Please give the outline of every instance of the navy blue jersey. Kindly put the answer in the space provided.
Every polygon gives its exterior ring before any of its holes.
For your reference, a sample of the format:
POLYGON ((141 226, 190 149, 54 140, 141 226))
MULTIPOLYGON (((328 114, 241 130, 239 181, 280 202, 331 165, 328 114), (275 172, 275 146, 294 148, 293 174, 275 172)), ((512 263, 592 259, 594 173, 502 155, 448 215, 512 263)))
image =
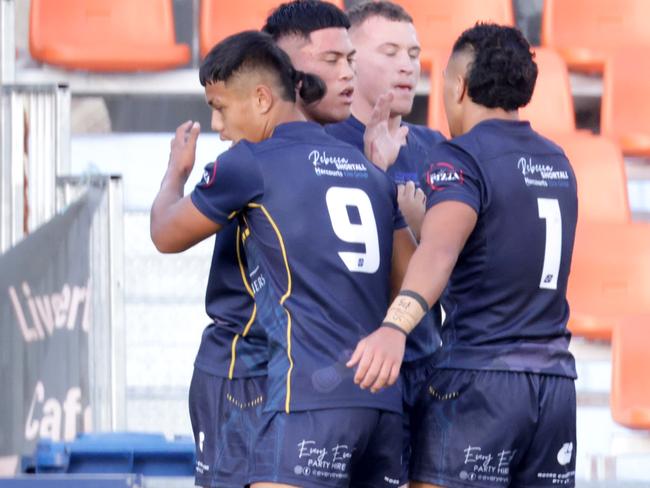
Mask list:
POLYGON ((213 221, 225 225, 236 218, 244 227, 243 238, 257 310, 256 319, 264 328, 268 338, 269 355, 266 410, 285 411, 348 407, 369 407, 401 412, 401 384, 373 395, 353 384, 354 370, 344 367, 359 340, 376 329, 384 317, 389 302, 393 231, 406 225, 397 207, 395 188, 391 181, 356 149, 330 136, 317 123, 293 122, 278 126, 270 139, 257 144, 242 141, 220 156, 217 162, 207 168, 208 179, 193 191, 192 200, 198 209, 213 221))
MULTIPOLYGON (((394 164, 387 170, 387 174, 391 177, 396 184, 403 184, 412 180, 419 188, 422 177, 430 161, 430 153, 435 144, 446 139, 443 135, 426 127, 404 123, 409 129, 406 145, 402 147, 394 164)), ((437 302, 410 335, 407 341, 404 362, 410 362, 432 355, 440 346, 440 339, 439 330, 441 322, 441 314, 440 307, 437 302)), ((337 138, 355 146, 360 150, 364 152, 364 144, 363 139, 366 126, 352 115, 346 121, 326 126, 326 131, 337 138)))
POLYGON ((195 362, 196 367, 213 375, 232 378, 241 378, 265 375, 268 355, 265 335, 263 329, 254 323, 256 311, 251 286, 247 275, 245 257, 242 247, 241 229, 234 220, 227 225, 216 235, 205 300, 206 312, 213 322, 204 330, 195 362))
POLYGON ((558 146, 534 132, 528 122, 491 119, 477 125, 467 133, 437 146, 435 159, 425 176, 428 208, 444 201, 460 201, 472 207, 478 214, 477 224, 460 255, 442 299, 442 304, 447 314, 442 330, 443 347, 437 363, 441 367, 538 372, 575 377, 574 359, 568 350, 570 335, 566 328, 569 312, 566 295, 577 217, 577 192, 575 175, 564 153, 558 146))
MULTIPOLYGON (((444 135, 425 126, 410 124, 405 122, 401 124, 409 128, 406 144, 402 147, 395 162, 387 171, 388 175, 393 179, 396 184, 404 184, 412 180, 420 188, 421 177, 427 166, 432 148, 438 143, 445 140, 444 135)), ((366 128, 364 124, 354 116, 350 116, 347 120, 326 126, 326 132, 356 147, 363 152, 364 148, 363 136, 366 128)))

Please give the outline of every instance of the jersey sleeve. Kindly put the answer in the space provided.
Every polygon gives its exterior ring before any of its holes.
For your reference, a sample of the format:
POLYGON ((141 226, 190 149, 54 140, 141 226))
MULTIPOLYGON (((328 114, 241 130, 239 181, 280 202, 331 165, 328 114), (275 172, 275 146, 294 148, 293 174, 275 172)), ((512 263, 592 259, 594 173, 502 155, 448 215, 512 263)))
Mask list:
POLYGON ((466 204, 473 208, 478 214, 481 210, 483 185, 481 173, 474 159, 465 152, 446 143, 440 143, 432 150, 430 162, 423 176, 422 187, 427 197, 426 206, 427 210, 433 206, 444 201, 458 201, 466 204))
POLYGON ((394 230, 396 231, 408 227, 408 225, 402 213, 398 207, 397 206, 395 210, 394 221, 394 230))
POLYGON ((249 147, 244 143, 239 143, 220 155, 216 161, 206 166, 201 180, 191 194, 192 201, 199 211, 211 220, 219 224, 224 225, 251 202, 259 199, 264 191, 264 179, 258 163, 249 147))

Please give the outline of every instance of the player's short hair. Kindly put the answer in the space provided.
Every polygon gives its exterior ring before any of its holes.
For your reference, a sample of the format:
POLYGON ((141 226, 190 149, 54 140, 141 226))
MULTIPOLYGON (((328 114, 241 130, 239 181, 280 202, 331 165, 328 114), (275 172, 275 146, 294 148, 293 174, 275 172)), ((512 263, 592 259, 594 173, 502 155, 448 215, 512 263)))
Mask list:
POLYGON ((308 38, 312 32, 328 28, 340 28, 349 29, 350 23, 345 13, 335 5, 328 2, 317 0, 295 0, 279 5, 268 17, 262 30, 272 36, 276 41, 283 37, 293 35, 308 38))
POLYGON ((351 26, 356 26, 360 25, 370 18, 375 17, 380 17, 390 21, 413 23, 413 19, 403 7, 390 1, 367 1, 358 4, 347 11, 351 26))
POLYGON ((232 77, 247 71, 266 70, 274 74, 283 90, 282 98, 287 101, 296 102, 296 92, 298 91, 303 101, 308 104, 318 101, 325 95, 326 87, 323 81, 316 76, 299 71, 294 68, 288 55, 278 47, 270 35, 257 31, 245 31, 230 36, 220 42, 211 49, 200 66, 199 75, 200 82, 204 86, 221 81, 225 83, 232 77))
POLYGON ((478 23, 473 27, 468 29, 462 33, 453 46, 452 55, 461 52, 470 52, 475 56, 468 69, 467 78, 468 94, 474 102, 489 108, 501 108, 508 111, 515 110, 526 105, 531 99, 538 73, 538 69, 530 45, 521 32, 516 28, 489 23, 478 23))

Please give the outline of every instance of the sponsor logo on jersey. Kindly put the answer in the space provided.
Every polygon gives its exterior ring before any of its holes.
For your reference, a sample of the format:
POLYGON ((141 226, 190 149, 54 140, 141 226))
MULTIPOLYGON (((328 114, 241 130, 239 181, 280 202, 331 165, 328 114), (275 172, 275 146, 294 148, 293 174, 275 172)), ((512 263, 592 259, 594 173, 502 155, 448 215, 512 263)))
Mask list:
POLYGON ((215 179, 216 172, 218 164, 218 160, 205 167, 201 180, 201 185, 205 188, 210 187, 214 183, 215 179))
POLYGON ((559 451, 557 455, 557 460, 560 465, 564 466, 570 463, 572 458, 573 448, 573 442, 568 442, 563 445, 559 451))
POLYGON ((569 176, 568 171, 564 170, 558 170, 551 162, 541 162, 533 161, 532 157, 520 157, 517 162, 517 168, 522 173, 526 186, 549 187, 568 186, 569 176))
POLYGON ((457 168, 452 164, 448 162, 438 162, 430 165, 426 175, 426 180, 431 189, 435 191, 440 191, 445 189, 449 184, 453 183, 464 184, 464 178, 463 171, 457 168))
POLYGON ((342 178, 346 177, 367 178, 367 164, 351 162, 347 157, 329 154, 325 151, 313 150, 309 153, 308 158, 314 168, 316 175, 321 176, 330 176, 342 178))

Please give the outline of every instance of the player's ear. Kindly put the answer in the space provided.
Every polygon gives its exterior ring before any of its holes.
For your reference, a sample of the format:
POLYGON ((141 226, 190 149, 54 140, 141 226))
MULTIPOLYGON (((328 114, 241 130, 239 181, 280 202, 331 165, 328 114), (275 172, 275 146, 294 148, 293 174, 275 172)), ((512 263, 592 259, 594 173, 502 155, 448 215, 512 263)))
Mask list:
POLYGON ((457 74, 455 82, 455 100, 459 105, 463 100, 467 94, 467 80, 463 74, 457 74))
POLYGON ((257 112, 261 115, 266 115, 271 109, 273 105, 274 101, 274 96, 273 92, 266 84, 260 84, 256 86, 254 94, 254 101, 257 112))

